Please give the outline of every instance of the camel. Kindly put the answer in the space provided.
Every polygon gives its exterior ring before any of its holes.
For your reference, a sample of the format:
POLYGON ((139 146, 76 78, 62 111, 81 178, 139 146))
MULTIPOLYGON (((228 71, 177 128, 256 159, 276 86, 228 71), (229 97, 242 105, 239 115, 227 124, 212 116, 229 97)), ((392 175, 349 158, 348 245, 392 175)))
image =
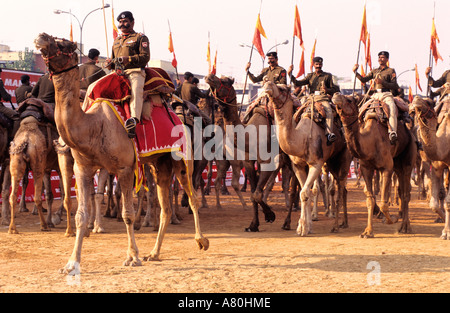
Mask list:
MULTIPOLYGON (((248 209, 240 188, 239 180, 241 171, 243 167, 243 162, 240 160, 227 160, 225 150, 221 160, 216 157, 215 161, 217 172, 214 184, 215 188, 216 204, 216 209, 222 209, 220 201, 220 194, 222 183, 230 166, 232 170, 232 178, 231 185, 238 197, 244 210, 248 209)), ((223 119, 223 109, 219 107, 215 108, 216 104, 214 97, 209 97, 200 100, 198 104, 200 110, 208 116, 211 116, 211 122, 221 129, 224 136, 223 139, 225 142, 226 134, 223 119)), ((210 170, 213 162, 209 162, 210 170)), ((226 186, 222 189, 226 190, 226 186)))
POLYGON ((9 201, 6 200, 9 196, 11 180, 10 176, 9 165, 9 154, 8 145, 9 147, 8 133, 7 129, 0 125, 0 164, 1 168, 0 177, 0 187, 2 199, 2 208, 1 215, 2 219, 1 221, 1 225, 9 225, 9 220, 10 210, 9 201))
MULTIPOLYGON (((41 122, 33 116, 27 116, 21 120, 20 126, 10 146, 10 162, 11 184, 11 191, 9 199, 11 210, 11 218, 8 233, 13 234, 18 234, 15 222, 15 216, 18 211, 17 194, 20 180, 22 179, 28 167, 33 172, 34 184, 34 200, 39 216, 42 231, 49 231, 50 227, 54 227, 52 220, 52 208, 53 196, 50 197, 51 192, 50 177, 52 169, 59 171, 56 152, 53 146, 53 140, 58 139, 58 133, 56 127, 52 124, 48 122, 41 122), (45 221, 42 209, 42 198, 41 200, 43 181, 45 184, 46 198, 48 208, 47 218, 45 221)), ((38 99, 28 99, 20 106, 40 107, 43 109, 45 116, 53 116, 52 109, 45 103, 38 99)))
POLYGON ((270 176, 277 168, 273 159, 271 159, 274 153, 278 157, 280 150, 274 151, 273 141, 271 135, 271 123, 268 118, 264 115, 256 113, 250 118, 247 124, 243 124, 239 115, 239 106, 237 103, 236 92, 233 86, 234 80, 227 77, 223 78, 219 78, 213 74, 210 74, 204 78, 209 85, 219 105, 223 111, 223 117, 225 128, 232 125, 234 130, 230 135, 227 131, 226 137, 230 142, 227 148, 233 148, 234 155, 229 155, 228 159, 242 160, 251 186, 251 200, 253 208, 253 218, 249 226, 244 231, 255 232, 259 231, 259 226, 258 207, 261 206, 264 214, 266 222, 273 222, 276 216, 270 207, 263 199, 263 190, 270 176), (266 154, 270 150, 270 156, 262 157, 261 152, 265 149, 266 154), (258 176, 255 164, 258 164, 261 170, 258 176), (237 133, 244 128, 245 135, 237 133))
POLYGON ((298 222, 297 233, 300 236, 305 236, 312 232, 312 219, 311 204, 313 195, 311 190, 319 175, 321 175, 324 164, 336 180, 338 188, 338 203, 336 211, 335 221, 332 231, 335 232, 339 230, 339 209, 343 204, 345 197, 344 193, 348 174, 352 158, 345 144, 343 136, 337 131, 334 132, 338 138, 332 145, 327 145, 325 131, 320 125, 304 115, 296 125, 293 115, 293 108, 294 102, 290 92, 290 88, 284 85, 277 85, 269 81, 264 84, 263 91, 269 98, 269 103, 273 104, 275 112, 275 122, 277 126, 277 135, 281 149, 288 155, 291 161, 293 170, 301 186, 300 196, 301 206, 301 215, 298 222))
POLYGON ((391 145, 388 137, 387 126, 381 123, 371 115, 366 116, 365 121, 360 121, 358 105, 361 100, 361 95, 351 95, 345 96, 339 93, 335 93, 332 100, 342 121, 347 145, 353 156, 359 159, 361 169, 365 184, 366 201, 368 212, 367 226, 361 235, 362 239, 374 237, 373 226, 373 214, 376 204, 373 188, 373 175, 376 170, 380 171, 381 179, 381 203, 380 210, 384 215, 387 223, 391 224, 397 221, 397 218, 392 218, 389 212, 389 197, 391 186, 391 180, 393 172, 397 173, 400 191, 400 212, 402 219, 402 223, 399 229, 399 233, 408 233, 412 231, 409 219, 409 206, 411 186, 410 181, 412 170, 415 164, 417 149, 415 139, 403 120, 399 120, 398 127, 398 141, 395 145, 391 145))
MULTIPOLYGON (((122 198, 122 216, 127 230, 128 246, 124 266, 138 266, 142 265, 135 239, 133 226, 135 218, 132 195, 133 189, 134 171, 136 167, 136 159, 133 141, 129 139, 121 121, 116 116, 106 100, 102 99, 94 103, 92 108, 88 112, 84 112, 80 106, 79 99, 79 76, 78 61, 75 43, 68 40, 56 38, 42 32, 35 40, 35 46, 40 50, 50 72, 55 86, 55 120, 60 136, 71 149, 75 161, 74 169, 78 190, 78 208, 75 216, 76 226, 76 236, 74 248, 67 264, 60 272, 73 275, 80 272, 81 253, 83 238, 87 232, 87 210, 95 172, 100 168, 105 168, 109 173, 115 173, 121 186, 122 198)), ((144 257, 144 261, 159 260, 162 242, 170 219, 169 191, 171 174, 173 170, 185 190, 189 190, 189 200, 193 213, 195 225, 195 239, 200 249, 207 250, 209 246, 209 240, 201 234, 198 212, 198 201, 196 195, 193 191, 191 179, 192 167, 185 164, 183 159, 175 159, 170 151, 141 158, 142 164, 149 163, 155 175, 158 196, 161 207, 160 225, 155 245, 151 253, 144 257)), ((192 166, 192 160, 188 158, 187 163, 192 166)))
MULTIPOLYGON (((438 123, 438 117, 434 108, 434 101, 429 98, 425 98, 416 96, 410 106, 410 111, 415 113, 419 128, 418 135, 422 143, 423 149, 427 157, 431 162, 432 167, 431 174, 431 193, 430 206, 433 211, 439 214, 442 219, 445 220, 445 225, 440 238, 450 240, 450 194, 448 191, 445 200, 444 205, 445 211, 445 217, 443 216, 439 207, 439 190, 442 184, 443 174, 444 170, 449 168, 450 164, 450 152, 448 145, 450 134, 449 130, 450 122, 447 112, 443 112, 442 122, 438 123)), ((443 103, 442 111, 450 105, 450 101, 448 100, 443 103)))

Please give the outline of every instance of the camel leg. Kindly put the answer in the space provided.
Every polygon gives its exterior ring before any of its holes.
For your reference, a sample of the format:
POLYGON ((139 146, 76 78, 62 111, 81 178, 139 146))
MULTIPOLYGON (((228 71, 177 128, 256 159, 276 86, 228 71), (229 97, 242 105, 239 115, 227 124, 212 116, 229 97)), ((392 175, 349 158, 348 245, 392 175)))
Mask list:
POLYGON ((299 184, 299 182, 296 176, 295 175, 291 175, 290 179, 289 198, 288 209, 288 213, 286 218, 282 227, 282 229, 286 230, 290 230, 291 218, 292 211, 295 204, 296 198, 298 192, 297 188, 299 184))
POLYGON ((140 229, 142 225, 141 224, 141 218, 143 207, 144 200, 145 194, 146 192, 144 187, 142 185, 141 187, 137 194, 138 200, 137 206, 138 208, 136 215, 136 218, 134 224, 134 228, 136 231, 140 229))
POLYGON ((20 201, 19 206, 19 212, 29 212, 29 211, 26 206, 26 191, 28 184, 29 181, 28 174, 30 171, 28 167, 27 167, 25 172, 23 176, 22 183, 22 192, 20 201))
POLYGON ((235 162, 230 162, 232 167, 232 180, 231 184, 237 195, 241 203, 244 210, 248 210, 248 208, 245 200, 243 196, 241 191, 239 182, 241 170, 241 168, 239 163, 235 164, 232 164, 235 162))
POLYGON ((67 224, 66 228, 65 237, 71 237, 76 235, 72 227, 71 218, 71 208, 72 204, 71 195, 71 189, 73 173, 73 167, 74 161, 70 151, 67 153, 62 154, 58 153, 58 163, 60 168, 62 181, 63 182, 64 196, 63 205, 66 211, 67 217, 67 224))
POLYGON ((445 205, 444 203, 445 213, 445 224, 440 238, 446 240, 450 240, 450 189, 449 187, 445 200, 445 205))
POLYGON ((133 203, 133 193, 134 191, 133 186, 134 176, 134 172, 133 168, 128 168, 117 175, 121 186, 122 198, 122 218, 126 226, 127 232, 128 242, 127 257, 124 263, 125 266, 140 266, 142 263, 138 256, 139 252, 135 240, 134 229, 135 215, 135 211, 133 203))
POLYGON ((314 182, 311 192, 312 192, 313 203, 312 216, 312 221, 317 221, 319 220, 318 215, 318 204, 319 186, 319 176, 314 182))
POLYGON ((216 177, 214 183, 215 191, 216 203, 216 207, 219 211, 223 209, 220 202, 220 197, 223 178, 225 178, 226 174, 227 171, 230 165, 230 163, 226 160, 216 160, 216 169, 217 167, 216 177))
POLYGON ((2 204, 1 225, 2 225, 6 226, 10 224, 10 219, 11 211, 10 202, 8 201, 10 194, 11 178, 9 162, 9 159, 3 163, 2 168, 3 168, 2 173, 3 179, 1 183, 2 183, 2 190, 1 195, 3 200, 2 204))
POLYGON ((89 235, 88 222, 89 214, 88 212, 89 202, 91 198, 91 192, 93 188, 93 177, 95 170, 91 172, 87 172, 87 169, 79 168, 76 162, 74 165, 74 171, 77 183, 77 199, 78 207, 75 215, 76 237, 73 251, 67 263, 60 271, 61 274, 73 275, 77 275, 81 273, 80 266, 82 245, 84 237, 89 235))
MULTIPOLYGON (((49 231, 50 229, 44 217, 42 203, 42 198, 43 179, 44 174, 35 171, 33 172, 34 182, 34 202, 36 206, 38 213, 40 221, 41 227, 41 231, 49 231)), ((47 209, 50 211, 50 208, 47 209)))
POLYGON ((100 169, 98 176, 98 181, 97 190, 94 196, 94 204, 93 209, 94 211, 91 218, 91 222, 93 219, 93 225, 90 222, 89 224, 93 226, 92 231, 94 233, 104 233, 105 231, 104 226, 103 228, 101 209, 101 204, 104 198, 104 195, 109 176, 109 172, 105 169, 100 169))
POLYGON ((51 183, 51 172, 46 172, 48 173, 44 173, 43 179, 45 196, 47 207, 47 218, 46 222, 49 228, 54 228, 55 226, 52 220, 52 215, 53 195, 51 183))
POLYGON ((367 225, 364 231, 360 236, 362 238, 370 238, 374 237, 373 230, 373 214, 375 206, 375 198, 373 192, 373 183, 374 169, 370 167, 368 168, 362 165, 361 166, 361 170, 365 183, 364 192, 366 196, 366 204, 368 211, 368 216, 367 225))
POLYGON ((390 170, 386 170, 386 169, 381 172, 380 171, 381 183, 381 202, 380 209, 383 214, 384 214, 385 218, 385 222, 388 224, 392 224, 398 220, 392 218, 390 213, 389 210, 389 203, 391 187, 392 179, 392 171, 390 170))
POLYGON ((430 207, 433 212, 438 214, 441 219, 445 221, 445 216, 440 208, 439 199, 439 194, 440 188, 443 183, 443 175, 444 167, 438 162, 432 162, 432 168, 430 173, 431 179, 431 190, 430 207))
POLYGON ((303 181, 302 188, 300 193, 301 205, 301 214, 300 218, 298 222, 297 233, 300 236, 305 236, 312 232, 312 226, 311 203, 311 196, 312 194, 311 189, 318 176, 321 174, 322 164, 318 164, 315 166, 309 166, 309 170, 305 180, 306 171, 305 169, 299 170, 298 167, 296 173, 298 180, 303 181))
POLYGON ((9 196, 10 207, 11 209, 10 223, 8 233, 11 234, 17 234, 19 233, 16 228, 15 219, 17 212, 18 214, 17 193, 20 181, 23 177, 24 173, 26 169, 26 164, 21 155, 11 155, 10 166, 9 165, 10 170, 11 182, 11 192, 9 196))

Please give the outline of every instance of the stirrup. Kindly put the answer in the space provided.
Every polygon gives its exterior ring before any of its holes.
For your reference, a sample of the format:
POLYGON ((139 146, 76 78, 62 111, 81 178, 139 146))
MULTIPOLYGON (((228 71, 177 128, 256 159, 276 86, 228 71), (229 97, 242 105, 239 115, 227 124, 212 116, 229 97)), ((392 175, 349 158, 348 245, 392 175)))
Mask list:
POLYGON ((391 145, 393 145, 397 142, 398 138, 397 133, 394 131, 393 131, 389 133, 389 138, 391 145))
POLYGON ((136 135, 135 131, 138 120, 136 118, 132 117, 132 118, 127 119, 125 123, 125 128, 127 132, 129 138, 134 138, 136 135))
POLYGON ((331 145, 337 138, 335 134, 333 133, 329 133, 327 136, 327 145, 331 145))

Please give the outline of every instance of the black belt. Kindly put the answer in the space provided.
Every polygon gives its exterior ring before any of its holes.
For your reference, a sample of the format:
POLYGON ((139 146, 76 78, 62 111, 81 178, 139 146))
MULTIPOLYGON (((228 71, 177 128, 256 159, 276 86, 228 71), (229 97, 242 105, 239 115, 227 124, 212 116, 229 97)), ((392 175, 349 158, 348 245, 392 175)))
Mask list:
POLYGON ((388 89, 382 88, 384 89, 376 89, 375 92, 389 92, 392 90, 388 89))

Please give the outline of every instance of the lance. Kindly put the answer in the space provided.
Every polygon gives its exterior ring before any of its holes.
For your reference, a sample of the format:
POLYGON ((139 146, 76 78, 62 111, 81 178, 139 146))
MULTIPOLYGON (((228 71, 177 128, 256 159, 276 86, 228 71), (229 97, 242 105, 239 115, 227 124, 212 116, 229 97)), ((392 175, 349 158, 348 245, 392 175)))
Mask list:
MULTIPOLYGON (((431 45, 430 43, 429 61, 430 72, 428 76, 429 77, 433 76, 432 75, 433 65, 433 58, 431 45)), ((426 95, 427 97, 430 96, 431 92, 431 87, 427 80, 427 90, 426 95)), ((434 23, 435 13, 435 3, 434 1, 433 16, 433 21, 434 23)))

